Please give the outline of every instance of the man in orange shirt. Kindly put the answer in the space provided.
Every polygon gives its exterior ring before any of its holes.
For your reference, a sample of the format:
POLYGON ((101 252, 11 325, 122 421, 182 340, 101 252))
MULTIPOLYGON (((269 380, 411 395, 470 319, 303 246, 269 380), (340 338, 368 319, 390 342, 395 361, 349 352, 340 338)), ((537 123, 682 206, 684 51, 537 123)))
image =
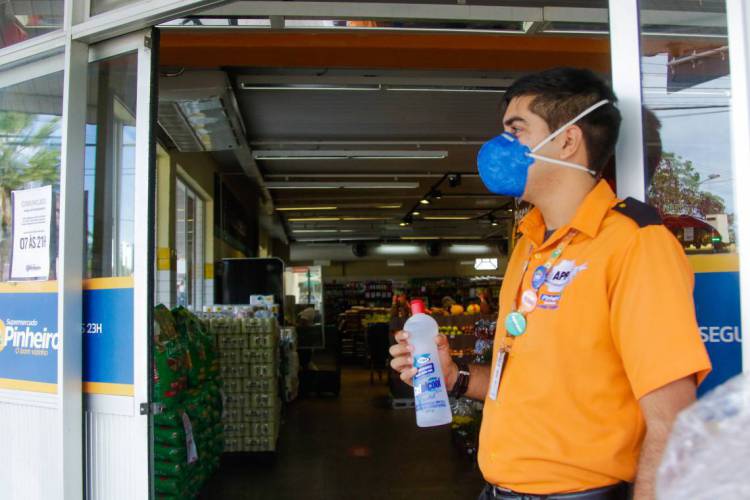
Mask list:
MULTIPOLYGON (((696 387, 710 371, 710 361, 700 338, 692 300, 693 274, 680 245, 662 223, 656 210, 634 199, 619 201, 600 174, 613 155, 621 119, 612 90, 591 71, 563 68, 522 77, 505 92, 503 122, 506 133, 487 144, 479 154, 479 172, 488 188, 496 193, 518 196, 536 207, 518 224, 521 235, 508 264, 500 297, 500 310, 492 366, 458 366, 450 357, 445 337, 437 337, 446 384, 454 396, 463 395, 485 401, 479 448, 479 464, 488 484, 480 499, 546 499, 597 500, 629 498, 632 482, 636 500, 653 500, 656 470, 676 414, 694 401, 696 387)), ((407 332, 399 332, 391 349, 392 366, 408 384, 416 372, 407 332)))

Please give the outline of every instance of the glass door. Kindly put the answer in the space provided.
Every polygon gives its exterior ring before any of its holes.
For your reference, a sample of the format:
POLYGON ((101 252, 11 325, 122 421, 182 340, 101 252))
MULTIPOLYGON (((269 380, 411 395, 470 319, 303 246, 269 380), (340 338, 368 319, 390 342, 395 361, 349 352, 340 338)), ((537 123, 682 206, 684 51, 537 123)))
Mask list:
POLYGON ((152 223, 153 149, 151 145, 152 31, 141 31, 91 47, 89 61, 84 190, 85 212, 85 262, 83 287, 85 428, 86 497, 91 499, 148 498, 150 494, 149 480, 150 346, 152 295, 152 223))

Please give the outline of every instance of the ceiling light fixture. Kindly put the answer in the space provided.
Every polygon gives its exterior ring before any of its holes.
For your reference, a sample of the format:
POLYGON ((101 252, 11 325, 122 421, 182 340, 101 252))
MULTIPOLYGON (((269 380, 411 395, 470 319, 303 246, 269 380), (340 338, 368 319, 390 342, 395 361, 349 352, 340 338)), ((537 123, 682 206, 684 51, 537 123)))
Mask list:
POLYGON ((429 198, 427 197, 425 197, 421 199, 419 203, 423 205, 429 205, 431 202, 429 198))
POLYGON ((336 210, 339 208, 335 206, 320 206, 318 207, 276 207, 276 210, 281 211, 317 211, 332 210, 336 210))
POLYGON ((347 221, 378 221, 387 220, 390 218, 386 217, 344 217, 340 220, 347 221))
POLYGON ((410 215, 406 215, 402 220, 399 225, 402 227, 410 226, 413 221, 413 217, 410 215))
POLYGON ((436 200, 440 200, 442 197, 442 195, 441 191, 437 190, 432 190, 428 196, 435 199, 436 200))
POLYGON ((427 220, 469 220, 473 218, 472 216, 425 216, 424 219, 427 220))
POLYGON ((339 217, 307 217, 305 218, 288 218, 288 222, 330 222, 339 221, 342 219, 339 217))
POLYGON ((491 87, 450 86, 421 86, 417 87, 403 86, 386 86, 386 91, 415 92, 447 92, 470 93, 504 93, 507 92, 503 89, 491 87))
POLYGON ((463 254, 482 254, 489 253, 492 249, 487 245, 452 244, 448 249, 449 253, 462 255, 463 254))
POLYGON ((492 215, 489 215, 489 219, 491 226, 495 227, 499 225, 499 222, 497 218, 492 215))
POLYGON ((374 253, 381 255, 414 255, 423 253, 422 247, 418 245, 398 244, 383 244, 374 248, 374 253))
POLYGON ((302 181, 298 182, 268 182, 265 184, 266 188, 275 190, 288 189, 415 189, 419 187, 419 182, 307 182, 302 181))
POLYGON ((402 206, 402 204, 395 204, 393 205, 377 205, 376 208, 381 209, 400 209, 402 206))
POLYGON ((460 186, 462 178, 461 179, 461 174, 449 174, 448 177, 448 182, 450 187, 454 188, 460 186))
POLYGON ((360 84, 342 85, 320 84, 257 84, 241 82, 239 87, 243 90, 260 91, 377 91, 381 90, 380 84, 360 84))
POLYGON ((255 160, 263 161, 284 160, 363 160, 427 160, 444 159, 448 157, 448 151, 442 150, 340 150, 257 150, 252 153, 255 160))
POLYGON ((417 210, 415 210, 411 213, 413 216, 417 216, 421 215, 421 212, 417 210))
POLYGON ((294 233, 349 233, 354 232, 354 230, 342 229, 341 230, 335 229, 295 229, 291 231, 294 233))

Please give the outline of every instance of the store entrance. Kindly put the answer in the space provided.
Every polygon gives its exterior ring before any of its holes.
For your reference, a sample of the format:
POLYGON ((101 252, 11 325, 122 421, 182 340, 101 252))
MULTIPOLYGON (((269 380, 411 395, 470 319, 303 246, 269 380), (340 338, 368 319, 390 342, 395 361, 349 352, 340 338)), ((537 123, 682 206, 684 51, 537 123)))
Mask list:
POLYGON ((453 425, 421 430, 415 424, 412 390, 388 369, 388 346, 409 315, 408 299, 423 298, 449 340, 453 354, 470 362, 489 363, 497 300, 519 210, 512 199, 489 194, 476 173, 475 156, 481 144, 501 129, 498 111, 504 89, 521 74, 553 65, 587 63, 606 75, 609 58, 606 38, 548 37, 543 40, 489 34, 434 34, 355 30, 280 32, 191 30, 185 22, 161 31, 157 152, 157 254, 155 356, 157 375, 154 396, 167 410, 154 418, 154 486, 157 494, 225 498, 333 498, 476 498, 484 483, 475 461, 482 403, 461 399, 455 403, 453 425))

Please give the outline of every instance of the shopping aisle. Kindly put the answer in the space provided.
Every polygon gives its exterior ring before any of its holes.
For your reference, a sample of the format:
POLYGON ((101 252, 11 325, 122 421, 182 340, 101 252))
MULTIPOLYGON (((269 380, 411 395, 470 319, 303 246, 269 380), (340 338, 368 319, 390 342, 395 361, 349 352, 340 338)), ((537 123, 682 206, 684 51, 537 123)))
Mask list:
POLYGON ((384 383, 370 385, 368 370, 349 368, 342 373, 342 390, 340 398, 308 398, 293 403, 286 415, 281 431, 277 461, 228 461, 206 485, 202 499, 243 500, 292 500, 382 500, 471 500, 476 498, 482 486, 482 478, 478 470, 451 445, 449 427, 423 430, 416 427, 413 410, 392 410, 387 404, 388 389, 384 383))

